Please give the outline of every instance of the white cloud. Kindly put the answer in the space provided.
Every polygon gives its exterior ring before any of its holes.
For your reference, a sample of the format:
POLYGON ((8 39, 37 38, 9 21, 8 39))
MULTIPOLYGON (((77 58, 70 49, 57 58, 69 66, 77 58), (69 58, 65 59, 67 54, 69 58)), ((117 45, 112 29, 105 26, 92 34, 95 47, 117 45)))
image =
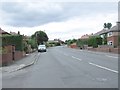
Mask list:
MULTIPOLYGON (((49 39, 59 38, 63 40, 73 38, 80 38, 81 35, 95 33, 103 29, 103 24, 109 22, 110 22, 114 25, 115 25, 118 19, 117 8, 117 3, 111 4, 113 3, 87 3, 87 6, 86 3, 64 3, 53 2, 49 2, 49 0, 42 1, 28 0, 16 0, 12 2, 14 3, 8 3, 8 5, 9 6, 5 6, 7 3, 6 3, 2 9, 0 7, 0 13, 2 13, 0 20, 0 25, 2 29, 9 32, 12 31, 17 33, 19 31, 22 33, 20 34, 30 35, 34 34, 36 31, 41 30, 45 31, 48 35, 49 39), (17 26, 12 26, 15 24, 17 26), (20 25, 23 27, 18 27, 20 25), (10 23, 11 25, 7 24, 10 23), (26 2, 28 3, 23 3, 26 2)), ((68 0, 71 2, 74 0, 72 0, 68 0)), ((73 1, 75 2, 76 0, 73 1)), ((55 0, 51 0, 53 1, 55 0)), ((103 0, 105 1, 107 0, 103 0)))
MULTIPOLYGON (((2 13, 1 18, 2 19, 0 23, 0 24, 4 24, 13 26, 30 27, 37 26, 49 23, 56 22, 62 22, 74 17, 82 17, 89 14, 94 14, 99 13, 110 12, 114 13, 116 9, 117 12, 117 3, 95 3, 97 2, 91 3, 74 3, 76 2, 72 3, 63 2, 65 3, 53 2, 49 2, 43 1, 39 2, 35 2, 31 0, 31 2, 26 2, 19 0, 20 1, 12 2, 5 2, 1 3, 1 5, 0 12, 2 13), (102 7, 100 6, 103 5, 102 7)), ((72 22, 71 20, 70 22, 72 22)))
POLYGON ((95 33, 101 30, 102 28, 103 30, 103 24, 106 22, 110 22, 114 25, 113 26, 116 24, 117 20, 117 13, 111 14, 113 13, 109 13, 105 14, 106 13, 102 14, 90 15, 83 17, 75 17, 70 19, 63 22, 54 22, 46 24, 41 26, 34 27, 28 28, 30 27, 24 27, 20 28, 22 27, 17 28, 8 26, 4 26, 2 27, 4 30, 18 32, 16 31, 20 31, 22 33, 20 34, 30 35, 34 34, 35 31, 41 30, 45 31, 48 35, 49 39, 59 38, 63 40, 75 38, 79 38, 82 36, 80 35, 95 33))

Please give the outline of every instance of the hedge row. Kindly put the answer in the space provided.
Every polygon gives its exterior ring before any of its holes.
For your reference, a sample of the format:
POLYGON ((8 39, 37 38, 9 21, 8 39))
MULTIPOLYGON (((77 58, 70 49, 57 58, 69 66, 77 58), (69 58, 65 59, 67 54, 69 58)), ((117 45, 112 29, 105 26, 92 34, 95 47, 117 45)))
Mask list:
POLYGON ((83 45, 93 46, 95 48, 99 46, 97 45, 102 45, 102 41, 103 41, 101 37, 99 36, 92 36, 88 39, 84 39, 80 40, 80 38, 77 42, 77 46, 82 47, 83 47, 83 45))
POLYGON ((21 35, 2 35, 4 36, 0 36, 1 39, 2 37, 2 46, 13 45, 15 46, 15 50, 22 51, 23 51, 23 36, 21 35))

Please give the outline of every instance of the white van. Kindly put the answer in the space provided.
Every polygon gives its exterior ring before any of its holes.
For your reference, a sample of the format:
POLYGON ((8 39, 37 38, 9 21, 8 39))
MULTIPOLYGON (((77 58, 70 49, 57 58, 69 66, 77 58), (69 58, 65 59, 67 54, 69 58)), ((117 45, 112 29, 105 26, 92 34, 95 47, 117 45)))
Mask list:
POLYGON ((46 46, 44 45, 39 45, 38 48, 38 52, 46 52, 46 46))

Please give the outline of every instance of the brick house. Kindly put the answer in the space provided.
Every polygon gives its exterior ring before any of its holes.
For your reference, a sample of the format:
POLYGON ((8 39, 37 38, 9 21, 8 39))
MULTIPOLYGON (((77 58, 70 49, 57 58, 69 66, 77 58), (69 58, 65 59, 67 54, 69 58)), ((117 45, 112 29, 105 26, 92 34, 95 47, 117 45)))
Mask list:
POLYGON ((118 37, 120 34, 120 22, 116 22, 118 23, 110 29, 106 30, 107 29, 104 29, 94 34, 94 36, 99 35, 103 38, 105 34, 106 36, 107 34, 107 45, 114 47, 118 47, 118 37))
POLYGON ((120 34, 120 22, 117 22, 117 25, 113 27, 109 30, 107 32, 107 44, 110 45, 117 47, 118 47, 118 37, 120 34))

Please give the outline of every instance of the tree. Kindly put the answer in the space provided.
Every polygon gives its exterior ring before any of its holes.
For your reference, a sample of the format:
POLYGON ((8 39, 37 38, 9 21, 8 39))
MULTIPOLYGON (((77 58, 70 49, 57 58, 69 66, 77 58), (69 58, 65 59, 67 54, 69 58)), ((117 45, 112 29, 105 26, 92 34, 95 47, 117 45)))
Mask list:
POLYGON ((107 28, 107 24, 105 22, 103 27, 106 28, 107 28))
POLYGON ((32 50, 33 49, 37 48, 37 44, 36 39, 31 37, 28 41, 28 44, 31 45, 32 50))
POLYGON ((97 45, 102 45, 102 38, 99 36, 93 36, 89 38, 88 41, 88 46, 93 46, 95 48, 99 46, 97 45))
POLYGON ((40 44, 44 44, 43 43, 48 41, 48 37, 46 33, 43 31, 36 31, 34 35, 31 36, 34 37, 35 37, 38 45, 40 44))
POLYGON ((109 29, 113 26, 112 25, 111 23, 104 23, 104 26, 103 26, 106 30, 106 28, 109 29))
POLYGON ((68 40, 67 40, 64 42, 68 45, 72 44, 74 42, 70 39, 68 40))
POLYGON ((77 46, 82 48, 83 47, 85 46, 83 45, 88 45, 88 39, 78 39, 76 45, 77 43, 77 46))
POLYGON ((102 39, 103 45, 105 45, 107 44, 107 34, 105 34, 107 33, 103 34, 103 41, 102 39))
POLYGON ((72 42, 75 43, 78 41, 75 39, 73 39, 72 42))
MULTIPOLYGON (((107 43, 107 34, 106 32, 103 36, 103 40, 101 41, 103 41, 103 45, 106 45, 107 43)), ((110 29, 112 26, 112 24, 110 23, 104 23, 104 28, 110 29)))
POLYGON ((109 30, 112 26, 112 24, 111 23, 107 23, 107 27, 109 30))

